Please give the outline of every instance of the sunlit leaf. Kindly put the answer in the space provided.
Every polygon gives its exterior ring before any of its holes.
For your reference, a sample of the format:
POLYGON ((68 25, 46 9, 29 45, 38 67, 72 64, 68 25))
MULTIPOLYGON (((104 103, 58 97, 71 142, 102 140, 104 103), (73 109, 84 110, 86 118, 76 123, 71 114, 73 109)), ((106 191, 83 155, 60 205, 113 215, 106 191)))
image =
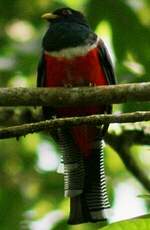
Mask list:
POLYGON ((139 198, 140 198, 148 200, 150 200, 150 194, 142 194, 137 196, 139 198))
POLYGON ((106 227, 105 227, 100 230, 128 230, 126 229, 135 230, 148 230, 150 225, 150 219, 131 219, 133 220, 128 220, 120 222, 118 222, 111 224, 106 227))

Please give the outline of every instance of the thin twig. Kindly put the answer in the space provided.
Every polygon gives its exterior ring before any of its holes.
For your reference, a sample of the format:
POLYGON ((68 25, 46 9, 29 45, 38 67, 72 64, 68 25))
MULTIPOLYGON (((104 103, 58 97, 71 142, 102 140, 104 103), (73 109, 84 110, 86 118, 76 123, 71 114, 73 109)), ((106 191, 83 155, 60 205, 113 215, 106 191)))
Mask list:
POLYGON ((70 126, 82 124, 95 125, 99 126, 97 125, 112 123, 127 123, 132 122, 149 121, 150 119, 150 112, 137 112, 133 113, 119 114, 103 115, 95 115, 79 117, 61 118, 43 121, 27 124, 20 125, 18 126, 14 126, 6 128, 1 128, 0 131, 0 139, 2 139, 14 137, 24 136, 30 133, 39 132, 45 130, 49 130, 52 128, 56 128, 66 126, 70 126))

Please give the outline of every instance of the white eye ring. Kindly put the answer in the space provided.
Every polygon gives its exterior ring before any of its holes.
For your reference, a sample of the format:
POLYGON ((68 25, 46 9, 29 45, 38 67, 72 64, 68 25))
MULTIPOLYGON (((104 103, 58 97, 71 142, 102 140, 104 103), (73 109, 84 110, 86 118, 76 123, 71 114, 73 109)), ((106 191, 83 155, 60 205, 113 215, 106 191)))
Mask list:
POLYGON ((62 11, 62 14, 65 16, 73 14, 72 13, 70 10, 66 9, 62 11))

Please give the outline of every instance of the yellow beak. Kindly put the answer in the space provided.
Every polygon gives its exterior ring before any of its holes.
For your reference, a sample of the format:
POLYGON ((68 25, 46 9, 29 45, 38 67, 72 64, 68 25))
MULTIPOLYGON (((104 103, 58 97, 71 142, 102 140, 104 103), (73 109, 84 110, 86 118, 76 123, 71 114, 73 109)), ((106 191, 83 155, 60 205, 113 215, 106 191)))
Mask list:
POLYGON ((42 15, 41 18, 47 20, 55 19, 59 17, 58 15, 51 13, 46 13, 42 15))

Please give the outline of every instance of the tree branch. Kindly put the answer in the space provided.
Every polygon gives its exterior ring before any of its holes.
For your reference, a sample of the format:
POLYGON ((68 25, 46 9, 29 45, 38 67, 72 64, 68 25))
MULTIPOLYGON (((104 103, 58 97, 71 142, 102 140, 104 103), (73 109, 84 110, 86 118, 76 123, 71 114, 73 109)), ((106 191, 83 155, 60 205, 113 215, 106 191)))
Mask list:
POLYGON ((119 114, 115 115, 113 114, 107 115, 109 114, 103 115, 93 115, 89 116, 77 117, 61 118, 43 121, 27 124, 20 125, 18 126, 14 126, 6 128, 1 128, 0 131, 0 139, 4 139, 7 138, 24 136, 28 134, 29 133, 39 132, 44 130, 48 130, 60 127, 78 125, 82 124, 97 125, 112 123, 126 123, 133 122, 146 121, 150 120, 150 112, 137 112, 133 113, 119 114))
POLYGON ((124 130, 120 135, 108 134, 106 135, 105 140, 111 147, 115 149, 115 150, 119 155, 126 167, 135 177, 149 192, 150 190, 150 180, 143 170, 137 162, 133 157, 131 153, 130 147, 134 144, 143 144, 147 145, 150 144, 150 133, 145 134, 143 130, 124 130))
MULTIPOLYGON (((91 87, 69 88, 38 88, 33 89, 17 88, 10 88, 0 89, 0 106, 50 106, 54 107, 61 106, 81 106, 90 104, 94 105, 105 104, 110 104, 127 102, 136 101, 150 101, 150 83, 140 83, 138 84, 130 84, 111 86, 91 87)), ((120 123, 133 122, 146 121, 150 120, 150 112, 137 112, 135 113, 122 114, 108 115, 95 115, 83 117, 65 118, 56 119, 27 124, 0 129, 0 139, 24 136, 29 133, 39 132, 44 130, 48 130, 64 126, 69 126, 82 124, 97 125, 112 123, 120 123)), ((137 130, 136 133, 131 135, 131 133, 127 135, 124 131, 122 135, 116 136, 111 134, 106 137, 106 141, 117 151, 126 166, 143 185, 150 191, 150 181, 137 164, 130 154, 130 146, 134 143, 149 144, 149 134, 144 136, 144 138, 140 138, 141 133, 138 137, 137 135, 137 130)), ((31 122, 33 117, 26 113, 27 122, 31 122), (31 119, 30 121, 29 116, 31 119)), ((16 118, 14 114, 11 114, 14 119, 14 123, 16 122, 16 118)), ((7 116, 6 119, 10 119, 7 116)))
MULTIPOLYGON (((150 145, 150 132, 145 132, 145 129, 139 130, 124 130, 123 128, 123 132, 118 135, 113 134, 115 133, 110 133, 106 135, 105 139, 106 143, 107 143, 116 150, 123 162, 127 168, 142 184, 147 190, 150 190, 150 185, 149 187, 150 182, 148 178, 132 156, 130 152, 130 147, 133 143, 135 144, 146 145, 150 145), (122 147, 125 146, 127 147, 122 147)), ((26 108, 14 110, 15 109, 11 107, 9 108, 5 107, 7 108, 0 108, 0 123, 2 123, 2 125, 15 124, 21 124, 25 122, 33 122, 38 121, 43 118, 41 113, 39 109, 34 110, 29 108, 26 108)), ((146 119, 150 116, 146 113, 147 114, 143 113, 142 114, 142 118, 138 116, 142 113, 130 113, 130 114, 115 115, 111 115, 112 118, 112 116, 116 116, 117 122, 119 122, 121 116, 121 121, 135 121, 135 116, 138 121, 141 119, 143 120, 143 115, 147 117, 145 117, 146 119)), ((21 128, 19 128, 19 133, 14 131, 15 127, 9 128, 8 128, 10 133, 6 133, 9 134, 11 138, 12 136, 11 130, 13 130, 13 134, 17 137, 21 135, 25 135, 30 131, 32 133, 35 129, 29 124, 30 129, 32 130, 28 130, 28 128, 26 125, 27 130, 22 130, 25 128, 21 126, 16 126, 21 128)), ((55 124, 55 120, 50 120, 51 127, 51 129, 53 125, 52 121, 56 126, 56 129, 60 122, 57 118, 57 123, 55 124)), ((105 115, 101 115, 96 118, 97 119, 101 117, 105 117, 105 115)), ((3 137, 4 139, 3 133, 0 132, 0 133, 3 137)), ((3 130, 5 129, 1 129, 0 131, 3 130)), ((71 125, 70 122, 69 125, 71 125)), ((40 123, 35 123, 38 124, 40 123)), ((49 130, 49 125, 48 128, 49 130)))
POLYGON ((146 82, 146 83, 127 84, 111 86, 87 87, 66 88, 62 87, 50 88, 3 88, 0 89, 0 106, 54 106, 52 107, 61 106, 72 106, 92 104, 92 105, 105 104, 110 104, 127 102, 136 101, 150 101, 150 83, 146 82))

